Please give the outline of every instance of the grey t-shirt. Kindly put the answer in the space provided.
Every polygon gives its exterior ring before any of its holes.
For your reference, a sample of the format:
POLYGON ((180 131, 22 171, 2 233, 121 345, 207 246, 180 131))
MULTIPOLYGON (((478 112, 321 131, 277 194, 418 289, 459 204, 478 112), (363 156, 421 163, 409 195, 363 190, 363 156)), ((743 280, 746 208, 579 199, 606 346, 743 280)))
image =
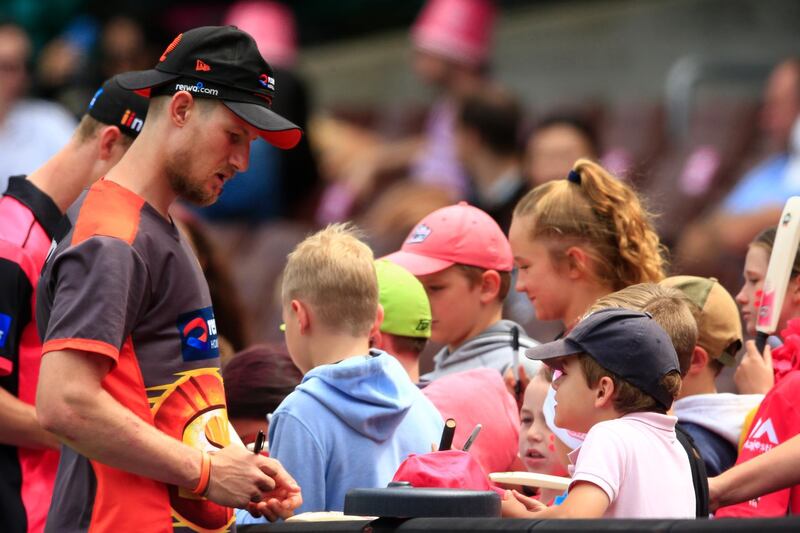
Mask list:
MULTIPOLYGON (((44 356, 55 350, 80 350, 92 357, 106 357, 112 361, 112 369, 102 382, 105 390, 138 417, 185 444, 210 451, 228 445, 230 437, 219 360, 216 326, 208 288, 197 260, 175 226, 137 195, 113 182, 101 180, 80 197, 74 227, 49 256, 40 280, 36 310, 44 356)), ((178 531, 225 530, 232 527, 232 511, 168 485, 104 465, 64 446, 46 531, 84 531, 104 525, 123 524, 145 531, 174 530, 178 531)))

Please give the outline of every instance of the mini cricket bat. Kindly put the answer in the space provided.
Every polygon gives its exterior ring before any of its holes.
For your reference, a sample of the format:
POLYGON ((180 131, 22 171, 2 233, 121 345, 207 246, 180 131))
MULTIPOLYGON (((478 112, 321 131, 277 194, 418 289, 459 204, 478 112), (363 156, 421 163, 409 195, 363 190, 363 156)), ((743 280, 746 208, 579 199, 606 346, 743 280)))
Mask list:
POLYGON ((501 472, 491 473, 489 476, 494 483, 501 485, 527 486, 545 489, 566 490, 569 486, 571 482, 571 478, 556 476, 524 471, 526 472, 501 472))
POLYGON ((757 334, 756 342, 759 352, 762 353, 768 336, 776 331, 786 291, 800 240, 800 197, 794 196, 788 199, 782 212, 762 289, 762 295, 758 310, 756 326, 757 334))

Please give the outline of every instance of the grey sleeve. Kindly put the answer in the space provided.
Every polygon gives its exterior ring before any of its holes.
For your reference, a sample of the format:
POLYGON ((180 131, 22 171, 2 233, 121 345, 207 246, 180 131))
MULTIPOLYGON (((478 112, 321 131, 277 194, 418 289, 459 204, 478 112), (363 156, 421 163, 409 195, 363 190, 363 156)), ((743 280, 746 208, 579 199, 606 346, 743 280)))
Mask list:
POLYGON ((53 350, 72 349, 92 352, 111 357, 116 362, 121 348, 142 313, 149 291, 149 279, 147 267, 142 257, 132 246, 116 238, 100 236, 95 236, 65 250, 55 258, 51 273, 53 288, 52 306, 43 341, 43 354, 53 350))

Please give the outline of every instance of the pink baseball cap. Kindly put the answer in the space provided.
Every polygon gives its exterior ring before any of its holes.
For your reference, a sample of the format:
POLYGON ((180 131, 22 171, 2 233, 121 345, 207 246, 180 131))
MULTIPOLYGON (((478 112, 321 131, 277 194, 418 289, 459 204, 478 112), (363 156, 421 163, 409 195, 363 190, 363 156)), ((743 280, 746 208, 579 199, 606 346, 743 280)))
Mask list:
POLYGON ((275 2, 263 0, 244 0, 236 3, 227 11, 224 24, 235 26, 251 35, 254 39, 262 56, 273 66, 288 68, 294 65, 297 54, 297 42, 295 18, 291 9, 285 5, 275 2))
POLYGON ((492 33, 495 12, 494 3, 490 0, 429 0, 421 12, 411 31, 412 41, 417 48, 470 64, 479 64, 488 59, 491 45, 492 33))
POLYGON ((513 254, 507 238, 496 222, 485 212, 464 202, 441 208, 426 216, 410 233, 399 251, 384 257, 405 268, 417 277, 438 272, 457 264, 479 267, 479 268, 510 272, 513 268, 513 254))

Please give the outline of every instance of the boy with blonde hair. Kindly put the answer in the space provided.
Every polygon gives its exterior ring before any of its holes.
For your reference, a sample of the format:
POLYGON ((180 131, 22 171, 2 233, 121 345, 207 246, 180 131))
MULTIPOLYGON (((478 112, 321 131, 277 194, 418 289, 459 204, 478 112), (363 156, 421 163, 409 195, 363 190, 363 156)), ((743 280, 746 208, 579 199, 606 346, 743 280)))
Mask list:
MULTIPOLYGON (((296 390, 283 401, 273 415, 269 430, 270 455, 281 462, 304 489, 302 511, 343 511, 345 494, 351 489, 385 487, 402 461, 411 453, 427 453, 440 436, 443 423, 438 412, 411 381, 400 363, 388 353, 370 349, 370 337, 378 331, 383 315, 378 300, 378 289, 373 254, 349 225, 332 225, 305 239, 288 257, 282 284, 283 315, 287 345, 292 359, 305 376, 296 390)), ((248 518, 240 511, 239 518, 248 518)))
POLYGON ((528 357, 542 361, 560 372, 553 384, 556 391, 555 423, 560 427, 587 434, 583 445, 569 454, 573 479, 567 496, 560 506, 550 508, 515 491, 504 502, 504 516, 540 518, 689 518, 695 516, 695 496, 689 460, 675 433, 676 418, 666 414, 679 391, 681 382, 677 355, 668 335, 648 313, 610 308, 593 312, 582 319, 564 339, 528 349, 528 357))

